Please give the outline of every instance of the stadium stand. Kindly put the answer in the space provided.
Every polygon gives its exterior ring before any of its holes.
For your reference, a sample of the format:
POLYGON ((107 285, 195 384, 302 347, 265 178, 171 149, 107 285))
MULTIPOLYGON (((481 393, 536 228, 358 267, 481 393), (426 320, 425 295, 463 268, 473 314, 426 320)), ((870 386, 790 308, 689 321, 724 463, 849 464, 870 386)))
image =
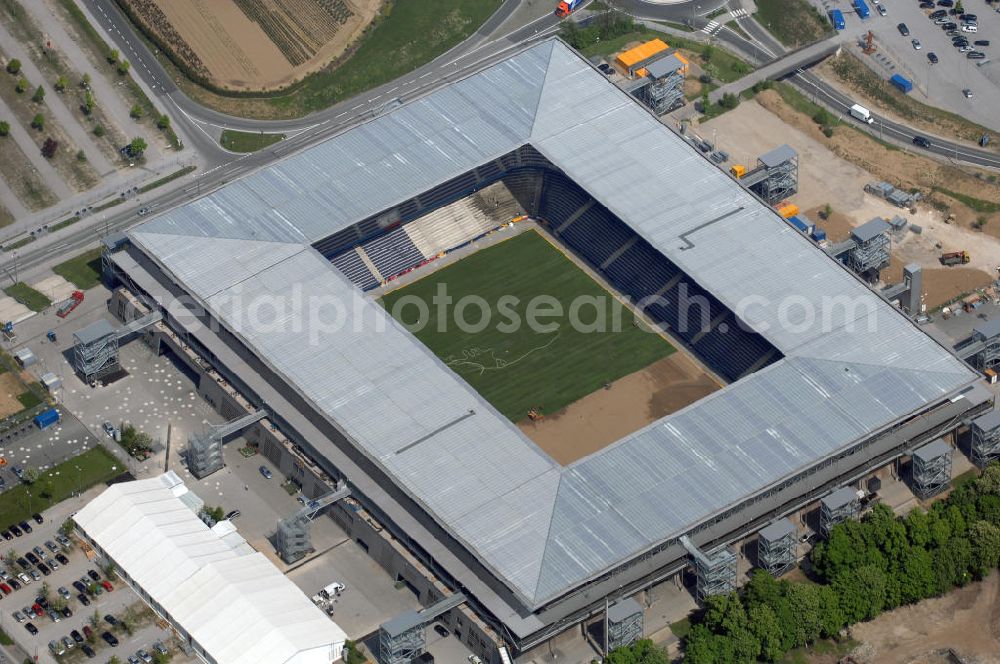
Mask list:
POLYGON ((379 286, 379 282, 374 276, 361 259, 356 250, 352 248, 332 259, 331 263, 347 277, 352 282, 360 288, 366 290, 379 286))
POLYGON ((361 245, 363 250, 384 278, 388 279, 406 271, 423 261, 424 257, 401 227, 361 245))
POLYGON ((478 206, 469 199, 465 199, 430 213, 402 227, 413 243, 425 258, 431 258, 441 253, 462 245, 492 230, 499 224, 492 219, 478 206))

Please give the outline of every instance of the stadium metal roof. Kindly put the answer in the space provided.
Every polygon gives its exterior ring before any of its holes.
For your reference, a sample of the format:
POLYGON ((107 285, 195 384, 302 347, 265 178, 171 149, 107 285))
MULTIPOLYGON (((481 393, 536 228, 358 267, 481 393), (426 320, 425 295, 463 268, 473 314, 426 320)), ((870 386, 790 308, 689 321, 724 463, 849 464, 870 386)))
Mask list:
POLYGON ((354 440, 358 446, 531 607, 536 607, 692 526, 976 380, 973 373, 559 41, 543 43, 146 222, 131 234, 136 243, 354 440), (308 245, 527 143, 532 145, 778 348, 785 358, 569 466, 561 468, 308 245), (263 294, 285 303, 313 295, 326 303, 325 315, 254 304, 263 294))
POLYGON ((169 472, 154 478, 116 484, 110 487, 73 516, 77 524, 158 605, 219 664, 327 664, 340 656, 347 635, 261 553, 253 550, 236 532, 228 528, 211 529, 193 512, 190 493, 175 473, 169 472))

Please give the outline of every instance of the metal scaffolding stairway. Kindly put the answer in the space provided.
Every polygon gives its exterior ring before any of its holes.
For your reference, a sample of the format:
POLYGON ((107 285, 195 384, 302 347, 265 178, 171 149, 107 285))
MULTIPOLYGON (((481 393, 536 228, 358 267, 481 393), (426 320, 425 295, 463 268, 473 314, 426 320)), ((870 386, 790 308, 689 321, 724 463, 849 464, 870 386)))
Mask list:
POLYGON ((680 542, 690 555, 694 563, 696 575, 696 600, 702 604, 707 597, 722 594, 727 594, 735 589, 737 572, 736 567, 736 555, 728 548, 720 548, 713 551, 703 552, 686 536, 681 536, 680 542))
POLYGON ((189 438, 186 454, 189 471, 198 479, 202 479, 224 467, 223 450, 223 442, 229 436, 243 430, 267 416, 267 411, 262 409, 232 421, 212 427, 210 432, 206 435, 194 435, 189 438))
POLYGON ((311 521, 320 511, 338 501, 351 495, 351 491, 344 480, 340 480, 335 490, 320 497, 306 502, 303 508, 291 516, 278 521, 276 536, 276 547, 281 558, 287 563, 292 563, 298 560, 313 550, 310 537, 310 529, 311 521))
POLYGON ((117 329, 105 320, 100 320, 74 333, 74 363, 76 371, 82 376, 87 383, 91 383, 120 369, 119 356, 119 341, 128 336, 162 320, 162 314, 158 311, 154 311, 142 317, 136 319, 117 329))
POLYGON ((463 604, 467 599, 463 593, 455 593, 444 598, 431 606, 418 611, 411 610, 403 613, 382 624, 379 629, 378 638, 378 660, 380 664, 409 664, 424 651, 425 639, 425 627, 441 615, 463 604))

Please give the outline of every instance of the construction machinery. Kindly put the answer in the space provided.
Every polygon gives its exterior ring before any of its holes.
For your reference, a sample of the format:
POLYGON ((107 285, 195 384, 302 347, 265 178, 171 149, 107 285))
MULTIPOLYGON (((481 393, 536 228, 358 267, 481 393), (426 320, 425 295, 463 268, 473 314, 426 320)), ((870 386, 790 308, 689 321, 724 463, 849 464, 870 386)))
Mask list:
POLYGON ((787 201, 782 201, 773 207, 775 208, 781 216, 787 219, 795 216, 799 214, 800 210, 798 206, 787 201))
POLYGON ((971 258, 969 252, 965 250, 961 251, 944 253, 940 256, 939 260, 942 265, 949 266, 967 264, 970 262, 971 258))
POLYGON ((743 178, 747 172, 747 167, 741 164, 735 164, 730 168, 730 172, 733 177, 737 179, 743 178))
POLYGON ((876 52, 877 48, 875 45, 873 32, 869 30, 864 38, 862 42, 862 49, 864 54, 870 55, 876 52))
POLYGON ((72 293, 70 298, 61 303, 57 309, 56 315, 61 318, 65 318, 76 308, 82 303, 85 297, 84 292, 77 290, 72 293))

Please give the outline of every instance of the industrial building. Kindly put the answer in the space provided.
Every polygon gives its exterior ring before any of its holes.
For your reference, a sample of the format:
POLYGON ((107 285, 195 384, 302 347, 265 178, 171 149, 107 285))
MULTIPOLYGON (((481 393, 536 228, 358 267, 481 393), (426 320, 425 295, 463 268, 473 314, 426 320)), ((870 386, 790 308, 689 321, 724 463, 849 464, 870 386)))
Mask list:
POLYGON ((172 471, 153 478, 111 485, 72 517, 79 533, 103 560, 113 564, 118 574, 159 616, 170 623, 189 652, 208 664, 331 664, 341 658, 346 634, 261 553, 254 550, 227 520, 210 527, 197 516, 204 503, 172 471))
MULTIPOLYGON (((850 515, 858 481, 992 408, 992 398, 973 372, 839 263, 558 40, 550 39, 143 223, 106 259, 118 289, 111 309, 125 321, 163 314, 142 333, 147 342, 178 357, 198 377, 198 390, 231 421, 262 409, 268 414, 243 434, 311 497, 326 495, 344 481, 351 494, 329 507, 331 516, 394 577, 414 589, 425 607, 448 607, 440 619, 484 659, 527 652, 584 623, 606 620, 608 636, 626 640, 641 632, 641 602, 619 602, 695 566, 700 597, 736 585, 733 544, 826 497, 826 525, 850 515), (392 319, 363 291, 427 260, 409 228, 444 207, 498 181, 504 183, 528 214, 723 381, 726 387, 566 467, 556 463, 392 319), (281 303, 309 297, 342 303, 343 325, 282 325, 297 315, 274 311, 256 324, 248 322, 261 294, 281 303), (848 318, 832 325, 826 316, 787 320, 789 296, 800 307, 822 313, 828 300, 853 302, 848 318), (687 325, 683 297, 697 297, 704 322, 687 325)), ((383 625, 378 656, 384 664, 406 661, 421 651, 428 616, 417 613, 383 625)), ((787 528, 773 528, 765 550, 774 571, 788 564, 787 528)))

